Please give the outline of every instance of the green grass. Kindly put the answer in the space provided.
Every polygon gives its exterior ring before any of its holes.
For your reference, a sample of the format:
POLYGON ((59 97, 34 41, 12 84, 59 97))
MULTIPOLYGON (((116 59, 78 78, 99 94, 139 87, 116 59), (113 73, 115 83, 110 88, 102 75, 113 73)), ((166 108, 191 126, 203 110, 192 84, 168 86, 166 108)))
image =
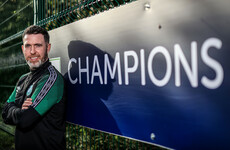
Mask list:
POLYGON ((0 130, 0 150, 14 150, 14 136, 13 136, 9 134, 4 131, 0 130))

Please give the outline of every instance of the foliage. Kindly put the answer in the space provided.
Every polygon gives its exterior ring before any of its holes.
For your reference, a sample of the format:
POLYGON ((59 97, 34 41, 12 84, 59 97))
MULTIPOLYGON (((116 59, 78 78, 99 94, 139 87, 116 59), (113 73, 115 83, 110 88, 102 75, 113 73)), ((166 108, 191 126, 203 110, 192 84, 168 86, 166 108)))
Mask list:
POLYGON ((14 136, 11 135, 1 130, 0 131, 0 150, 14 150, 14 136))
POLYGON ((33 12, 33 0, 9 0, 5 3, 4 4, 5 0, 4 1, 0 1, 0 15, 1 13, 0 22, 0 28, 1 32, 0 36, 0 40, 2 40, 18 32, 23 30, 29 25, 33 24, 33 13, 30 12, 33 12))
MULTIPOLYGON (((27 73, 29 70, 27 66, 25 65, 26 66, 15 67, 17 68, 11 67, 13 68, 0 69, 0 92, 0 106, 2 106, 8 98, 12 92, 17 81, 21 75, 27 73)), ((1 111, 1 107, 0 109, 1 111)))
POLYGON ((89 150, 113 149, 132 150, 148 149, 149 150, 166 150, 166 149, 156 146, 141 142, 130 139, 116 135, 96 130, 78 125, 71 124, 67 123, 66 129, 66 133, 67 149, 72 150, 76 150, 80 149, 89 150))
POLYGON ((38 13, 39 11, 37 18, 38 22, 36 23, 42 26, 48 30, 52 30, 52 29, 60 27, 70 23, 73 22, 80 20, 84 18, 90 17, 97 14, 121 5, 122 5, 135 0, 87 0, 75 1, 64 0, 60 1, 48 1, 44 3, 41 2, 39 7, 38 5, 38 13))

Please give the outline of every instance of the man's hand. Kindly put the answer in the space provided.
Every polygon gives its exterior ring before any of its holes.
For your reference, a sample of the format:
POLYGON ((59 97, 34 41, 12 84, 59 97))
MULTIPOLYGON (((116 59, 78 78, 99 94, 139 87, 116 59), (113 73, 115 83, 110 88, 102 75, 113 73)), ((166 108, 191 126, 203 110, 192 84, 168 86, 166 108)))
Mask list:
POLYGON ((22 110, 27 109, 28 109, 31 104, 32 106, 32 99, 31 98, 27 98, 24 102, 22 106, 22 110))

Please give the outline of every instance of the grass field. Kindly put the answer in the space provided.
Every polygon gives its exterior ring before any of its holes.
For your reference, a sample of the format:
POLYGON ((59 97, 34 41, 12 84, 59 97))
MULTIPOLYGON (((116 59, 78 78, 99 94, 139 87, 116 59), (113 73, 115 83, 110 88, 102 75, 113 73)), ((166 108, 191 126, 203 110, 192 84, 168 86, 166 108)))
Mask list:
POLYGON ((0 130, 0 150, 14 150, 14 136, 12 136, 12 135, 7 133, 4 131, 0 130))

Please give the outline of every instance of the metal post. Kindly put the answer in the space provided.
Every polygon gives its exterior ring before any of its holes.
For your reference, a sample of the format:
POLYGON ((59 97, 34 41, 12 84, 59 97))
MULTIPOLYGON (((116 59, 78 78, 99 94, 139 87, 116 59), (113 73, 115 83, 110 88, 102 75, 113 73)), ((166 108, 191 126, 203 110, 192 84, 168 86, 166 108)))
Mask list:
POLYGON ((37 21, 37 0, 33 0, 34 6, 34 25, 36 25, 37 21))

